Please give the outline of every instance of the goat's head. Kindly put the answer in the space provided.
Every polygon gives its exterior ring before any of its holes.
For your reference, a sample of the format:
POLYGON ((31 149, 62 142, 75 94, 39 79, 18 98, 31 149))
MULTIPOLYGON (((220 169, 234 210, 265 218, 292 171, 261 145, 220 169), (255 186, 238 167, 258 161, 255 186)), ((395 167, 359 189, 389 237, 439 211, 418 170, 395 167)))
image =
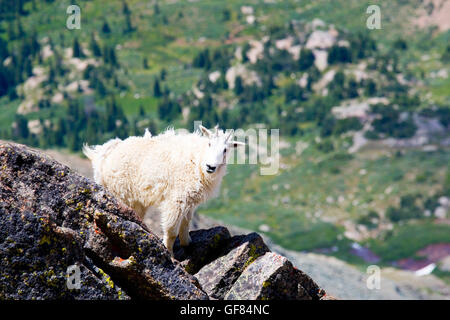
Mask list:
POLYGON ((245 143, 234 141, 233 142, 234 130, 231 130, 227 132, 222 132, 224 131, 219 129, 217 124, 213 132, 202 126, 200 126, 200 129, 204 135, 208 138, 208 147, 206 151, 202 165, 203 169, 209 174, 212 174, 219 171, 226 163, 229 148, 234 148, 241 145, 245 145, 245 143))

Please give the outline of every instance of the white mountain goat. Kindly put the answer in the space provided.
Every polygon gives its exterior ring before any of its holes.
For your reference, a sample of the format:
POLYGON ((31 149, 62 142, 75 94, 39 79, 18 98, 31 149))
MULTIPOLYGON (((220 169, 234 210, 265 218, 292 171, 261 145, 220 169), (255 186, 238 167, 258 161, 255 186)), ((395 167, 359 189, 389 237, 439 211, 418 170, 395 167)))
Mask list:
POLYGON ((173 244, 178 234, 181 246, 188 246, 191 240, 189 234, 189 224, 195 209, 202 203, 218 193, 223 176, 226 172, 226 162, 229 148, 245 145, 241 142, 233 141, 233 130, 225 133, 216 126, 213 132, 200 125, 201 132, 197 131, 193 133, 176 133, 172 128, 157 136, 152 136, 147 130, 143 137, 130 137, 124 140, 116 138, 109 141, 104 144, 91 147, 84 145, 83 152, 92 162, 95 181, 107 188, 110 192, 136 211, 142 219, 148 210, 158 210, 161 215, 164 244, 173 255, 173 244))

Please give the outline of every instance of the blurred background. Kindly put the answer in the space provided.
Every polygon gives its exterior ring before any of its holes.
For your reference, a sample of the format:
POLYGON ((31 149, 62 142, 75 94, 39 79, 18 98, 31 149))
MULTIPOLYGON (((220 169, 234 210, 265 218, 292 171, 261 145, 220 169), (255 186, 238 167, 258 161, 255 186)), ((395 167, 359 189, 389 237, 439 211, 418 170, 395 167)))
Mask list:
POLYGON ((212 128, 218 122, 222 128, 280 128, 280 169, 277 175, 261 176, 258 165, 230 165, 219 197, 198 208, 198 215, 229 225, 256 231, 270 238, 276 248, 295 261, 328 291, 342 298, 450 298, 450 78, 450 0, 371 1, 359 0, 247 0, 171 0, 161 1, 125 0, 80 0, 76 2, 61 0, 0 0, 0 138, 39 148, 87 176, 91 176, 90 163, 80 154, 82 143, 101 144, 112 138, 143 134, 146 127, 155 135, 170 126, 192 130, 195 119, 212 128), (383 278, 380 291, 366 288, 366 270, 369 265, 379 265, 383 278), (80 8, 80 28, 71 29, 74 12, 66 10, 73 3, 80 8), (378 5, 381 29, 369 29, 376 16, 366 10, 371 5, 378 5))

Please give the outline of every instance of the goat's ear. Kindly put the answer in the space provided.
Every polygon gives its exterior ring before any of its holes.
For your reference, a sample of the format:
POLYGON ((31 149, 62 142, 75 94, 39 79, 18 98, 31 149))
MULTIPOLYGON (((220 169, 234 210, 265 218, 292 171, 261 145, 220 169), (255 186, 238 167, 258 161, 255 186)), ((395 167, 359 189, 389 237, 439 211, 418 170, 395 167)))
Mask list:
POLYGON ((237 141, 233 141, 229 142, 229 145, 234 148, 238 147, 239 146, 243 146, 247 145, 243 142, 237 141))
POLYGON ((206 137, 210 137, 212 134, 212 132, 203 126, 201 124, 199 127, 201 131, 206 137))

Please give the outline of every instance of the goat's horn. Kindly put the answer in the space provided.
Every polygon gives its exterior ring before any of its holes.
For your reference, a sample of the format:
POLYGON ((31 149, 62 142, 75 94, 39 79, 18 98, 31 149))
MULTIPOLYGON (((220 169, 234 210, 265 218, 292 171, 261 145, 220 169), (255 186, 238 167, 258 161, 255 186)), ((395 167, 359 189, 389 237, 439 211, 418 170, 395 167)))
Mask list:
POLYGON ((234 131, 232 128, 227 135, 225 139, 225 141, 228 141, 232 135, 233 135, 234 131))
POLYGON ((215 136, 218 137, 219 132, 218 128, 219 130, 219 125, 217 124, 214 128, 215 131, 214 132, 215 136))

